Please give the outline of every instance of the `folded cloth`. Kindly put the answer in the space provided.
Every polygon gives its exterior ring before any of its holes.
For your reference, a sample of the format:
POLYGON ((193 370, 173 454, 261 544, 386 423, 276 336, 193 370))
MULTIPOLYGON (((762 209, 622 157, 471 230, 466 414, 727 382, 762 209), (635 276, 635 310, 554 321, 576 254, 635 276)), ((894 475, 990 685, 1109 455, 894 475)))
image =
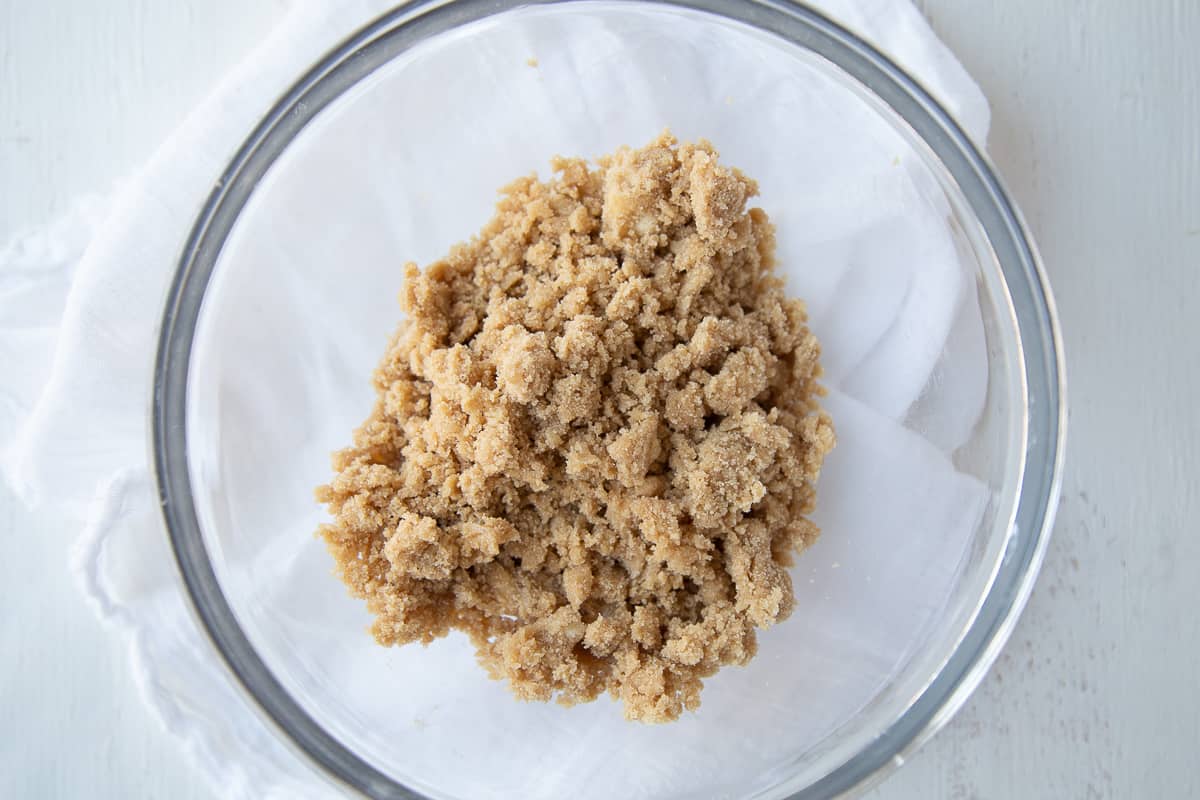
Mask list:
POLYGON ((0 250, 0 360, 7 367, 0 397, 0 460, 11 448, 11 443, 26 422, 48 379, 65 303, 80 258, 107 212, 107 197, 88 195, 79 198, 63 216, 48 226, 18 234, 0 250))
MULTIPOLYGON (((0 409, 0 433, 8 442, 0 456, 5 478, 31 507, 62 517, 64 530, 82 530, 73 558, 81 584, 97 611, 129 643, 131 666, 148 703, 210 781, 218 796, 236 798, 321 796, 329 791, 276 737, 242 698, 191 615, 167 545, 147 460, 147 400, 162 297, 195 214, 229 157, 269 105, 320 54, 391 4, 378 0, 323 0, 297 5, 264 43, 229 75, 135 176, 105 201, 88 200, 61 223, 0 250, 0 352, 10 373, 0 409)), ((807 560, 797 568, 799 599, 827 607, 833 627, 842 613, 871 613, 820 586, 832 586, 832 560, 849 572, 861 558, 859 575, 889 585, 928 586, 920 603, 934 603, 962 553, 949 540, 968 537, 987 497, 982 486, 955 472, 944 455, 967 437, 982 405, 985 373, 960 386, 934 381, 939 359, 979 360, 982 331, 972 287, 951 268, 954 253, 896 228, 905 196, 887 198, 872 189, 880 174, 865 167, 857 174, 813 174, 809 203, 793 205, 772 218, 794 234, 795 256, 828 267, 791 276, 796 293, 809 299, 814 328, 823 341, 842 448, 830 458, 820 520, 831 534, 813 549, 811 563, 823 566, 805 582, 807 560), (886 532, 897 539, 931 526, 947 532, 946 551, 930 553, 916 576, 886 560, 892 549, 860 546, 875 540, 848 532, 886 532), (957 409, 957 416, 923 441, 908 428, 913 419, 942 419, 945 408, 957 409), (869 507, 837 500, 866 490, 873 499, 869 507), (920 492, 892 477, 920 473, 920 492)), ((923 82, 979 142, 986 138, 989 110, 978 89, 907 0, 826 0, 815 5, 882 48, 923 82)), ((919 620, 884 617, 847 645, 867 664, 919 620)), ((812 636, 836 646, 839 633, 783 626, 764 635, 764 654, 769 637, 812 636)), ((769 677, 780 665, 764 656, 749 667, 769 677)), ((757 98, 768 103, 785 89, 763 87, 757 98)), ((733 711, 705 701, 710 720, 733 711)), ((515 714, 542 713, 514 705, 515 714)))

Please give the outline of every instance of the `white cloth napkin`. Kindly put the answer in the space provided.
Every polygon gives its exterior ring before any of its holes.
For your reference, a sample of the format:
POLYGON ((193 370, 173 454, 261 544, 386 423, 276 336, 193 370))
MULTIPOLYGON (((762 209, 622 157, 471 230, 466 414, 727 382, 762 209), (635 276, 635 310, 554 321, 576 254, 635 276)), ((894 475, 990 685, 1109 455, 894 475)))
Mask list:
MULTIPOLYGON (((320 797, 332 792, 277 738, 242 699, 191 615, 165 537, 147 460, 147 397, 162 297, 194 215, 226 161, 271 102, 320 54, 391 4, 377 0, 325 0, 296 6, 264 44, 237 67, 140 170, 107 200, 87 199, 60 222, 0 249, 0 351, 9 375, 0 403, 0 468, 25 502, 82 530, 73 558, 81 586, 102 618, 129 643, 131 666, 147 702, 208 779, 219 797, 320 797)), ((898 532, 932 525, 967 536, 987 497, 980 484, 955 472, 945 454, 966 439, 982 407, 987 374, 958 370, 964 381, 933 381, 936 362, 982 363, 983 332, 974 295, 945 253, 916 253, 931 268, 898 272, 882 268, 893 254, 870 251, 874 240, 893 249, 905 234, 843 186, 839 193, 812 191, 812 208, 791 210, 818 222, 827 235, 829 263, 841 265, 799 286, 824 345, 840 442, 823 478, 822 495, 871 496, 872 504, 824 503, 818 521, 828 530, 887 524, 898 532), (943 499, 936 505, 894 489, 891 475, 926 474, 943 499), (854 253, 845 252, 847 225, 881 229, 854 253)), ((925 84, 980 143, 986 139, 989 111, 980 91, 907 0, 824 0, 816 6, 882 48, 925 84)), ((813 557, 847 570, 856 563, 865 581, 914 580, 913 574, 886 570, 887 553, 854 553, 832 535, 821 540, 813 557)), ((824 607, 831 632, 854 606, 814 569, 813 579, 796 582, 801 601, 824 607)), ((879 618, 864 642, 905 635, 904 621, 879 618)), ((923 577, 955 569, 958 561, 928 554, 923 577)), ((772 636, 804 635, 783 625, 772 636)))

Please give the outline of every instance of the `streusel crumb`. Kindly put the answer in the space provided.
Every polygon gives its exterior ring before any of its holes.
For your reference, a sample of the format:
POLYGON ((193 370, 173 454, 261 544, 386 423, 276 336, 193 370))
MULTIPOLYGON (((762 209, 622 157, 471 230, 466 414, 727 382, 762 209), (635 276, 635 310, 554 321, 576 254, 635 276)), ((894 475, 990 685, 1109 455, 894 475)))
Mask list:
POLYGON ((835 443, 831 420, 818 408, 819 348, 800 301, 787 298, 773 273, 774 231, 762 209, 744 209, 758 187, 738 171, 721 166, 709 143, 679 144, 666 133, 642 149, 620 149, 591 169, 584 160, 557 158, 550 182, 524 177, 503 188, 496 215, 477 235, 422 271, 408 263, 401 300, 406 315, 374 377, 379 401, 348 449, 335 454, 333 482, 317 491, 335 520, 321 529, 344 580, 376 617, 372 632, 381 644, 427 643, 457 628, 471 637, 483 666, 522 698, 574 704, 607 692, 622 700, 628 719, 666 722, 699 705, 702 680, 728 664, 744 664, 756 653, 756 631, 786 618, 795 602, 786 566, 819 533, 808 516, 822 462, 835 443))

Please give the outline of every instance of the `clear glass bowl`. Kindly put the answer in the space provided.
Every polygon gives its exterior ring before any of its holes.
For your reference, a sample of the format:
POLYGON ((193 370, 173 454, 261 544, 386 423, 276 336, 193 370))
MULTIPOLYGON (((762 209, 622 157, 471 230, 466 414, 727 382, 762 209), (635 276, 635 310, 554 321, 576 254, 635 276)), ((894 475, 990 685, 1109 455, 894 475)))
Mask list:
POLYGON ((1046 545, 1058 488, 1065 414, 1061 348, 1050 294, 1027 230, 987 161, 923 89, 867 44, 800 5, 732 0, 522 5, 504 0, 408 4, 368 26, 306 74, 249 136, 196 221, 163 316, 153 409, 156 471, 171 541, 198 616, 253 703, 337 787, 377 798, 826 797, 860 789, 906 756, 955 712, 997 655, 1027 598, 1046 545), (328 453, 343 444, 374 401, 368 377, 395 325, 402 262, 429 263, 486 221, 496 186, 546 166, 552 154, 596 156, 623 144, 643 144, 668 124, 680 138, 710 138, 725 160, 760 180, 762 205, 778 226, 780 270, 809 305, 832 388, 830 403, 842 439, 822 478, 817 519, 825 533, 792 570, 799 604, 791 619, 762 635, 756 661, 708 680, 701 710, 668 727, 628 724, 609 700, 571 709, 518 703, 479 670, 463 637, 454 635, 427 648, 379 649, 366 633, 367 612, 331 574, 331 561, 313 532, 324 516, 311 491, 329 477, 328 453))

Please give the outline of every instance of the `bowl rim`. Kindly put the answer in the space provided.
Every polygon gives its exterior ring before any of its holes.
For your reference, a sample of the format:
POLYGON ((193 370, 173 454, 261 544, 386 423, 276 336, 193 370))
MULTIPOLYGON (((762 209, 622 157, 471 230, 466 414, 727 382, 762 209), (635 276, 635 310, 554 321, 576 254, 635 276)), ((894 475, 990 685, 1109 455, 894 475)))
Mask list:
MULTIPOLYGON (((1023 218, 987 158, 924 87, 871 45, 811 8, 786 0, 637 0, 639 4, 698 11, 745 24, 824 57, 867 88, 915 131, 953 177, 985 232, 1009 292, 1016 321, 1026 397, 1024 460, 1014 515, 1014 531, 990 588, 947 662, 883 734, 813 784, 792 795, 793 799, 834 797, 872 785, 898 766, 948 721, 979 684, 1007 640, 1027 602, 1047 548, 1061 489, 1067 418, 1065 362, 1056 308, 1042 262, 1023 218)), ((581 0, 417 0, 394 9, 363 26, 298 79, 250 133, 219 178, 190 231, 166 296, 156 351, 151 410, 152 463, 167 533, 194 615, 254 709, 329 780, 369 797, 420 800, 424 795, 389 778, 325 731, 289 694, 252 647, 221 590, 202 535, 193 498, 187 455, 187 389, 192 342, 205 293, 224 243, 255 187, 296 135, 329 104, 392 57, 426 39, 465 24, 530 5, 568 5, 581 0), (377 61, 371 53, 391 54, 377 61)))

